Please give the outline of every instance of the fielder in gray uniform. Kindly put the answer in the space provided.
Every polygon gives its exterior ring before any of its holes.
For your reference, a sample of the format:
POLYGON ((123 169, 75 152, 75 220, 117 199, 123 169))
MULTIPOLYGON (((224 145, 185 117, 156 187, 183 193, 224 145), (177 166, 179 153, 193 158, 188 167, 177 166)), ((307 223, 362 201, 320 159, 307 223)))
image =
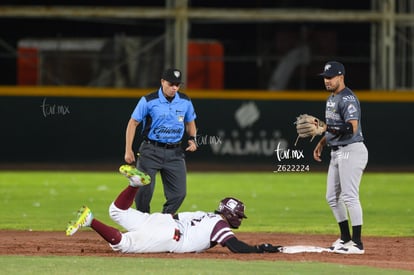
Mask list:
POLYGON ((191 252, 202 252, 218 244, 226 247, 234 253, 272 253, 281 252, 282 247, 265 243, 257 245, 250 245, 236 238, 232 230, 239 227, 243 219, 247 218, 244 212, 245 208, 244 204, 236 198, 228 197, 220 201, 218 209, 214 212, 205 212, 201 211, 191 212, 184 212, 177 214, 156 213, 150 214, 131 208, 135 196, 138 190, 151 182, 150 176, 129 165, 122 165, 119 170, 123 174, 129 179, 129 185, 121 192, 110 206, 109 213, 112 220, 129 232, 122 233, 116 228, 106 225, 94 217, 91 210, 87 206, 83 206, 78 212, 77 219, 69 223, 65 234, 70 236, 76 233, 80 228, 89 227, 96 231, 103 239, 107 241, 113 250, 125 253, 145 253, 174 252, 178 253, 191 252))
POLYGON ((325 63, 324 71, 320 74, 324 79, 324 83, 327 91, 332 92, 326 103, 326 130, 325 135, 319 142, 314 150, 313 154, 315 160, 321 161, 321 152, 326 144, 331 150, 331 159, 328 172, 326 198, 329 205, 340 228, 340 238, 332 244, 331 248, 334 252, 344 254, 364 254, 364 249, 361 237, 361 233, 363 221, 363 214, 359 196, 359 190, 361 178, 368 161, 368 152, 366 147, 363 142, 364 141, 361 124, 361 110, 359 101, 357 97, 349 88, 345 86, 344 80, 345 70, 343 64, 335 61, 325 63), (352 237, 351 235, 348 222, 348 214, 352 225, 352 237))

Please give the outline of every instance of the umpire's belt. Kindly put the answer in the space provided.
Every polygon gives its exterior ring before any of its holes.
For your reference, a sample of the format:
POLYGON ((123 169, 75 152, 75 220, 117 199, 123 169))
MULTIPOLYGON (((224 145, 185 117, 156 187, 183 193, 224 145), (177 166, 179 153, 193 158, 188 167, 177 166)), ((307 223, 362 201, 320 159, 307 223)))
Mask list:
POLYGON ((164 148, 169 149, 176 148, 180 146, 181 144, 181 142, 177 143, 164 143, 156 141, 151 140, 149 139, 145 139, 144 142, 148 143, 146 144, 151 144, 155 146, 164 148))

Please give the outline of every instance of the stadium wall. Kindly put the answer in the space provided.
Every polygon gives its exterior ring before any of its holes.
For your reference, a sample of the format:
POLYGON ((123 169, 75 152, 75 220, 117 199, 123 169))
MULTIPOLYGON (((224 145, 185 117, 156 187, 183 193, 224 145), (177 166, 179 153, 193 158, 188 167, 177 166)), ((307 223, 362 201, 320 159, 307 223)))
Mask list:
MULTIPOLYGON (((78 87, 0 87, 1 141, 0 163, 9 165, 23 163, 123 163, 126 124, 140 97, 154 90, 102 89, 78 87)), ((301 139, 295 147, 296 134, 293 122, 299 113, 307 113, 324 118, 325 99, 329 95, 325 92, 304 91, 284 92, 254 91, 206 91, 189 90, 185 91, 192 99, 198 116, 197 121, 199 151, 187 155, 187 163, 207 163, 222 165, 261 167, 267 170, 314 170, 326 165, 329 159, 328 150, 324 151, 324 161, 320 164, 315 162, 312 157, 312 151, 318 139, 311 141, 301 139)), ((414 92, 368 92, 357 92, 360 99, 363 112, 362 123, 367 146, 369 150, 369 167, 403 167, 414 170, 413 148, 410 144, 414 137, 411 125, 414 105, 414 92)), ((137 136, 135 151, 138 147, 141 137, 137 136)))

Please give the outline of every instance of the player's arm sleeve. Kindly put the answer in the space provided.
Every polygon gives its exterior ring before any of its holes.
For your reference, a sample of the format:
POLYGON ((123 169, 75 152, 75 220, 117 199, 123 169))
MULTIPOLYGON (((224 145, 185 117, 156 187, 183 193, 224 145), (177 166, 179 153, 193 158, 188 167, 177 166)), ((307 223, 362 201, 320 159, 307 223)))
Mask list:
MULTIPOLYGON (((354 127, 352 123, 350 122, 345 122, 347 123, 332 125, 327 125, 327 131, 332 133, 336 135, 342 135, 353 134, 354 132, 354 127)), ((355 121, 357 120, 352 120, 355 121)))
POLYGON ((252 246, 244 242, 239 240, 234 236, 225 241, 224 246, 225 246, 231 251, 235 253, 262 253, 257 246, 252 246))

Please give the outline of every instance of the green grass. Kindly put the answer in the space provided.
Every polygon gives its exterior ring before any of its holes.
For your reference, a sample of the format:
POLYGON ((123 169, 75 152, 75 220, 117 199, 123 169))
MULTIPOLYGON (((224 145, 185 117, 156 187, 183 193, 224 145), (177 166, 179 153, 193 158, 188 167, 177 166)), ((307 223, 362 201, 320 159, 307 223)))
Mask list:
POLYGON ((35 257, 12 256, 8 257, 0 257, 0 264, 2 267, 2 274, 16 274, 16 270, 21 270, 18 274, 115 274, 166 274, 170 275, 203 274, 317 274, 382 274, 386 275, 403 274, 413 274, 407 271, 385 270, 362 266, 352 266, 323 263, 309 262, 300 263, 281 261, 274 262, 268 261, 249 261, 245 262, 241 261, 217 260, 187 259, 168 259, 134 258, 62 257, 35 257), (22 270, 21 266, 27 267, 22 270))
MULTIPOLYGON (((244 220, 242 226, 238 231, 258 231, 323 234, 337 234, 338 230, 332 214, 325 200, 326 173, 292 173, 278 174, 259 172, 255 173, 189 173, 188 178, 188 195, 180 211, 215 210, 219 200, 226 196, 235 196, 245 202, 248 219, 244 220)), ((88 205, 99 219, 112 225, 117 226, 108 218, 108 207, 110 203, 127 184, 125 179, 116 172, 57 172, 1 171, 0 176, 0 229, 35 230, 46 231, 59 230, 63 232, 68 221, 73 218, 77 209, 84 204, 88 205)), ((149 274, 323 274, 404 274, 411 273, 398 270, 388 270, 357 266, 350 266, 310 262, 256 261, 247 262, 224 260, 166 259, 104 257, 41 257, 1 256, 0 261, 4 274, 105 274, 109 273, 118 274, 142 273, 149 274)), ((414 185, 414 173, 368 173, 364 175, 361 187, 361 199, 364 211, 364 235, 381 236, 414 236, 414 185)), ((161 182, 159 178, 152 204, 152 211, 160 211, 164 201, 161 182)))
POLYGON ((368 274, 381 274, 385 275, 404 274, 412 274, 412 272, 396 270, 387 270, 362 266, 354 266, 335 264, 308 262, 264 261, 244 261, 189 259, 161 259, 141 258, 75 257, 38 257, 8 256, 6 257, 0 257, 0 262, 3 274, 16 274, 16 269, 18 274, 116 274, 166 274, 170 275, 203 274, 301 274, 368 274), (20 268, 23 266, 27 268, 20 268))

